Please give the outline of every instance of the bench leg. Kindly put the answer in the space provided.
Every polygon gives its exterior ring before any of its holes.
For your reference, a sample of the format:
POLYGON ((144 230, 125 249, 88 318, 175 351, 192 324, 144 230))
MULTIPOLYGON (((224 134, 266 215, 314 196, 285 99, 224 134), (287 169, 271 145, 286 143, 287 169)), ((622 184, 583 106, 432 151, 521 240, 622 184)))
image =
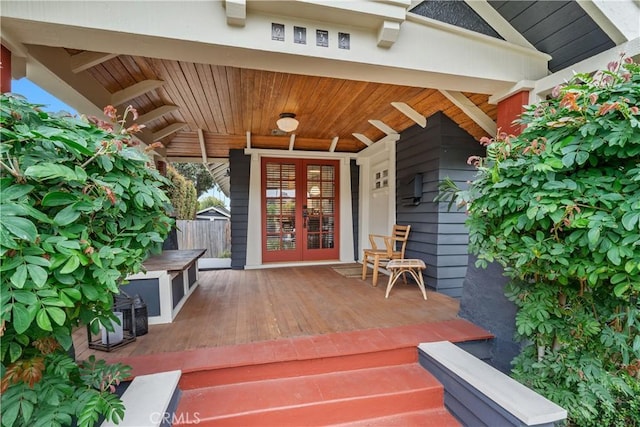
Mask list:
POLYGON ((385 298, 389 298, 388 297, 392 288, 397 280, 400 276, 404 276, 403 271, 399 271, 395 269, 391 269, 393 270, 390 270, 390 274, 388 282, 386 291, 385 298))
POLYGON ((423 277, 422 270, 423 269, 417 269, 416 273, 414 276, 423 295, 425 301, 426 299, 427 301, 427 296, 423 277))

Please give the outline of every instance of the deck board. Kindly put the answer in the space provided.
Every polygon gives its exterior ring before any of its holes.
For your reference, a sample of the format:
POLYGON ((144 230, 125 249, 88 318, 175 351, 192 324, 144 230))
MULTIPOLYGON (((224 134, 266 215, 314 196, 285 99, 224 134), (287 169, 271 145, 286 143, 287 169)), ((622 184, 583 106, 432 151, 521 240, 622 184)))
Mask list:
MULTIPOLYGON (((149 325, 149 333, 140 337, 134 342, 111 352, 110 357, 123 357, 208 348, 290 338, 378 328, 387 328, 456 319, 459 307, 457 300, 427 289, 428 300, 424 300, 416 284, 398 281, 388 299, 384 298, 387 276, 381 276, 376 287, 371 286, 371 276, 365 281, 340 275, 329 266, 310 266, 247 270, 229 270, 201 271, 199 285, 172 324, 149 325)), ((94 353, 104 358, 108 353, 88 349, 85 329, 74 332, 74 344, 77 358, 83 359, 94 353)))

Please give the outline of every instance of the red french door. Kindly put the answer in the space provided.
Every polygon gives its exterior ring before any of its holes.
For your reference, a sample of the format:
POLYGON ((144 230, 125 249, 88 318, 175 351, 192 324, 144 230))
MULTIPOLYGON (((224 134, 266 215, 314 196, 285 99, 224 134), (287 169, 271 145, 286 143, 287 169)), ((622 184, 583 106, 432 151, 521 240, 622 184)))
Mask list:
POLYGON ((328 160, 262 158, 262 231, 263 236, 262 258, 264 262, 322 260, 339 259, 338 234, 338 165, 338 161, 328 160))

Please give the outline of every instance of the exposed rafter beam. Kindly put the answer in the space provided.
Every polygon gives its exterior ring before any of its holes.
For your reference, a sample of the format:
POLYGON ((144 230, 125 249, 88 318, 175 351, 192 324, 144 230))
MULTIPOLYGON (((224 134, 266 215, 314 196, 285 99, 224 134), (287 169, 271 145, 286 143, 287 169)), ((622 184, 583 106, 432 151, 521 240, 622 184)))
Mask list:
POLYGON ((71 71, 70 62, 70 56, 64 48, 55 48, 37 45, 28 45, 29 59, 27 65, 27 77, 32 81, 65 103, 74 107, 81 113, 91 115, 102 116, 104 107, 110 104, 111 98, 110 93, 102 86, 89 73, 75 74, 71 71))
POLYGON ((419 113, 407 104, 403 102, 393 102, 390 104, 401 112, 406 116, 415 122, 422 127, 425 128, 427 123, 426 119, 423 115, 419 113))
POLYGON ((227 24, 235 26, 244 27, 246 20, 246 0, 226 0, 224 3, 226 14, 227 24))
POLYGON ((169 135, 178 131, 187 126, 187 123, 183 123, 179 122, 180 123, 174 123, 153 133, 152 138, 155 142, 169 135))
POLYGON ((624 43, 635 37, 640 36, 640 8, 630 0, 614 2, 615 6, 608 5, 607 2, 590 0, 577 0, 577 2, 582 8, 594 21, 614 42, 617 45, 624 43), (629 7, 622 7, 621 3, 629 3, 629 7), (636 27, 627 29, 629 22, 636 27), (615 17, 615 12, 624 14, 615 17), (635 12, 635 15, 630 12, 635 12))
POLYGON ((205 141, 204 134, 203 130, 200 127, 197 131, 200 147, 202 158, 202 163, 206 165, 207 165, 208 161, 207 157, 205 141))
POLYGON ((392 128, 382 121, 378 120, 368 120, 369 123, 384 133, 388 135, 395 134, 397 134, 397 131, 396 131, 392 128))
POLYGON ((335 152, 335 151, 339 138, 338 136, 337 136, 333 138, 329 151, 331 152, 335 152))
POLYGON ((452 102, 477 124, 489 134, 492 136, 496 135, 497 128, 495 122, 485 113, 463 94, 461 92, 453 91, 439 90, 443 95, 452 102))
POLYGON ((503 38, 509 42, 521 46, 533 49, 536 49, 531 43, 491 6, 486 0, 465 0, 465 3, 472 9, 503 38))
POLYGON ((367 146, 369 146, 374 143, 369 138, 362 134, 358 133, 352 133, 352 135, 367 146))
POLYGON ((118 54, 112 53, 108 53, 88 51, 85 51, 71 56, 71 69, 73 73, 78 73, 86 70, 109 60, 119 55, 118 54))
POLYGON ((174 105, 164 105, 159 107, 144 114, 138 117, 137 123, 144 124, 152 121, 166 114, 179 110, 179 107, 174 105))
POLYGON ((295 138, 296 137, 295 134, 291 134, 290 137, 289 147, 289 151, 293 151, 294 148, 295 138))
POLYGON ((152 80, 151 79, 142 81, 112 94, 111 99, 111 104, 115 106, 121 105, 126 102, 143 94, 156 89, 160 87, 164 84, 164 81, 158 80, 152 80))

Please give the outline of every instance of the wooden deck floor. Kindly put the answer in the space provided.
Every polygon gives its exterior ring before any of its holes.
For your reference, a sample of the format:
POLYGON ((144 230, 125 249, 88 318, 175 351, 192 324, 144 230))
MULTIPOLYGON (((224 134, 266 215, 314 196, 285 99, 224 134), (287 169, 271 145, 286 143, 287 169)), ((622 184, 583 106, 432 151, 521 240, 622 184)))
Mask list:
POLYGON ((395 285, 388 299, 384 297, 386 286, 386 276, 381 276, 376 288, 372 287, 370 274, 366 281, 341 275, 329 266, 312 266, 249 270, 200 271, 200 283, 172 324, 150 325, 148 334, 138 337, 136 341, 110 353, 88 350, 85 329, 74 332, 74 342, 77 358, 83 359, 94 353, 102 357, 124 357, 216 347, 304 336, 308 336, 367 329, 392 327, 456 319, 459 305, 455 299, 430 291, 426 302, 415 283, 404 284, 401 280, 395 285))

